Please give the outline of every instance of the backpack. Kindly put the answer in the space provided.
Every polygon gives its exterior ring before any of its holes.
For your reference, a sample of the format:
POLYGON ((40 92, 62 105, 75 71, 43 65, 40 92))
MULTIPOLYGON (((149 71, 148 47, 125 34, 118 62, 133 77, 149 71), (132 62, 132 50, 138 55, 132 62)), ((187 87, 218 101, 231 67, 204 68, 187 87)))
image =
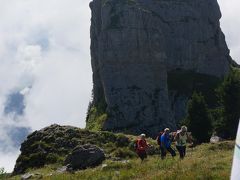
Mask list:
POLYGON ((133 146, 135 151, 136 150, 138 149, 138 140, 135 140, 133 146))
POLYGON ((161 146, 161 137, 163 133, 164 132, 160 132, 156 139, 156 140, 159 146, 160 144, 161 146))

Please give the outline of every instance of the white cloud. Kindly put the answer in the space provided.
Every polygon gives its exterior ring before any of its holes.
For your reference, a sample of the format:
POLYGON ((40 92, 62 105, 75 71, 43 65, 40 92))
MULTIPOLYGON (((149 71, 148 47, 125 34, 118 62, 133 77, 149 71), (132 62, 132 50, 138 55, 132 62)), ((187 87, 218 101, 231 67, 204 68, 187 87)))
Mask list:
POLYGON ((11 0, 7 1, 1 0, 0 15, 0 20, 1 24, 0 29, 0 53, 1 51, 0 59, 3 63, 0 70, 1 75, 0 80, 4 89, 0 91, 1 106, 10 90, 23 88, 27 86, 32 86, 32 87, 26 99, 26 117, 30 124, 34 129, 38 129, 51 123, 68 124, 84 127, 85 115, 88 102, 90 100, 91 88, 91 78, 90 55, 89 49, 90 45, 89 31, 90 23, 90 10, 88 6, 89 0, 63 0, 60 2, 57 0, 11 0), (8 82, 4 81, 7 77, 8 82))
POLYGON ((240 24, 240 13, 239 9, 240 5, 240 1, 238 0, 218 0, 221 9, 222 15, 221 22, 221 26, 226 38, 227 43, 230 50, 230 53, 233 59, 237 61, 240 65, 240 38, 239 34, 240 24))
POLYGON ((6 152, 2 153, 4 152, 0 152, 0 167, 4 167, 5 171, 10 172, 13 170, 16 160, 20 152, 18 151, 13 151, 15 152, 4 153, 6 152))
MULTIPOLYGON (((89 32, 90 24, 90 12, 88 0, 17 0, 0 0, 0 59, 1 63, 0 70, 0 109, 1 133, 3 138, 10 148, 12 144, 11 140, 6 136, 7 132, 4 127, 13 124, 17 126, 28 126, 35 130, 54 123, 62 124, 68 124, 80 127, 85 127, 85 118, 88 103, 90 99, 92 86, 91 79, 90 52, 90 36, 89 32), (14 91, 21 91, 25 96, 25 103, 26 107, 24 116, 17 119, 10 119, 14 116, 5 116, 4 111, 4 104, 8 95, 14 91), (30 89, 25 87, 31 87, 30 89)), ((7 154, 8 158, 0 158, 0 167, 5 166, 8 171, 12 170, 15 160, 17 151, 7 154)))

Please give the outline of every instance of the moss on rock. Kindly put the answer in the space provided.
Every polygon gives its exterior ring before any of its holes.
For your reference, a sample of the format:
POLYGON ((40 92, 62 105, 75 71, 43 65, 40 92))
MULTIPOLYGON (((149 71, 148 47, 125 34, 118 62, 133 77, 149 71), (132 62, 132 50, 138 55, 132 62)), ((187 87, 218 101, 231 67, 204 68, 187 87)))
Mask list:
POLYGON ((134 157, 134 149, 130 148, 134 140, 133 136, 129 137, 123 134, 115 134, 110 132, 102 131, 92 131, 78 128, 70 126, 60 126, 55 124, 40 130, 34 132, 27 137, 27 140, 24 141, 21 146, 21 153, 17 160, 14 170, 14 174, 19 174, 24 173, 27 169, 32 168, 36 168, 43 166, 47 164, 51 164, 58 163, 63 164, 66 157, 75 148, 82 145, 89 144, 96 145, 103 149, 105 153, 107 158, 116 157, 124 158, 127 157, 134 157))

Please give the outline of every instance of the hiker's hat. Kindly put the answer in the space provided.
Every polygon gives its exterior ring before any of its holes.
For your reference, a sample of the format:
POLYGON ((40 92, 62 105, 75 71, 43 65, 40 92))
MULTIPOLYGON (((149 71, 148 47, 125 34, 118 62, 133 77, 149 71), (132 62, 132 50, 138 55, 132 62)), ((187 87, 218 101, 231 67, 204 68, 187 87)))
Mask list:
POLYGON ((180 131, 187 132, 187 127, 186 126, 182 126, 181 129, 182 130, 180 131))
POLYGON ((145 134, 141 134, 140 137, 146 137, 146 135, 145 134))
POLYGON ((171 130, 169 128, 165 128, 164 131, 164 132, 169 131, 171 130))

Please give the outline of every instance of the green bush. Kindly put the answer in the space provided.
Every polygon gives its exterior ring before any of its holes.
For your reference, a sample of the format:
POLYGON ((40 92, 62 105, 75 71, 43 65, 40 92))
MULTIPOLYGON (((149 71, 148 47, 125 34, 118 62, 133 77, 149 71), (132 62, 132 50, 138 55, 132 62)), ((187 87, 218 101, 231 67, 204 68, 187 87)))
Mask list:
POLYGON ((128 146, 130 142, 131 141, 127 138, 129 137, 126 137, 126 136, 122 134, 119 134, 117 135, 116 144, 119 148, 120 147, 128 146))
POLYGON ((48 164, 52 164, 57 162, 61 162, 62 160, 58 155, 53 153, 48 153, 50 154, 47 154, 46 158, 46 162, 44 163, 48 164))
POLYGON ((226 76, 223 82, 217 90, 218 99, 219 99, 220 108, 219 112, 220 116, 216 123, 216 133, 225 138, 229 138, 233 139, 237 137, 236 136, 240 115, 240 73, 239 69, 232 69, 228 76, 226 76))
POLYGON ((6 172, 4 168, 2 166, 0 169, 0 179, 5 179, 6 175, 6 172))
POLYGON ((101 136, 102 142, 101 140, 102 143, 115 142, 116 140, 116 134, 115 134, 111 132, 105 131, 99 132, 100 134, 99 139, 101 136))
POLYGON ((29 162, 28 160, 29 164, 29 167, 40 167, 44 165, 46 161, 46 156, 47 154, 43 152, 36 152, 38 153, 34 153, 29 156, 29 162))
POLYGON ((191 131, 193 136, 197 141, 198 143, 209 142, 210 136, 211 138, 212 128, 212 124, 211 119, 207 105, 204 98, 201 93, 199 94, 195 92, 194 92, 191 99, 189 101, 187 107, 187 113, 186 124, 189 128, 189 131, 191 131))
POLYGON ((45 149, 43 150, 48 151, 52 148, 51 145, 46 143, 46 142, 41 141, 37 141, 33 143, 30 147, 31 150, 32 148, 32 151, 38 150, 40 148, 41 149, 45 149))
POLYGON ((112 154, 113 156, 123 158, 129 158, 136 157, 136 153, 129 149, 129 148, 123 147, 125 148, 117 148, 112 154))

